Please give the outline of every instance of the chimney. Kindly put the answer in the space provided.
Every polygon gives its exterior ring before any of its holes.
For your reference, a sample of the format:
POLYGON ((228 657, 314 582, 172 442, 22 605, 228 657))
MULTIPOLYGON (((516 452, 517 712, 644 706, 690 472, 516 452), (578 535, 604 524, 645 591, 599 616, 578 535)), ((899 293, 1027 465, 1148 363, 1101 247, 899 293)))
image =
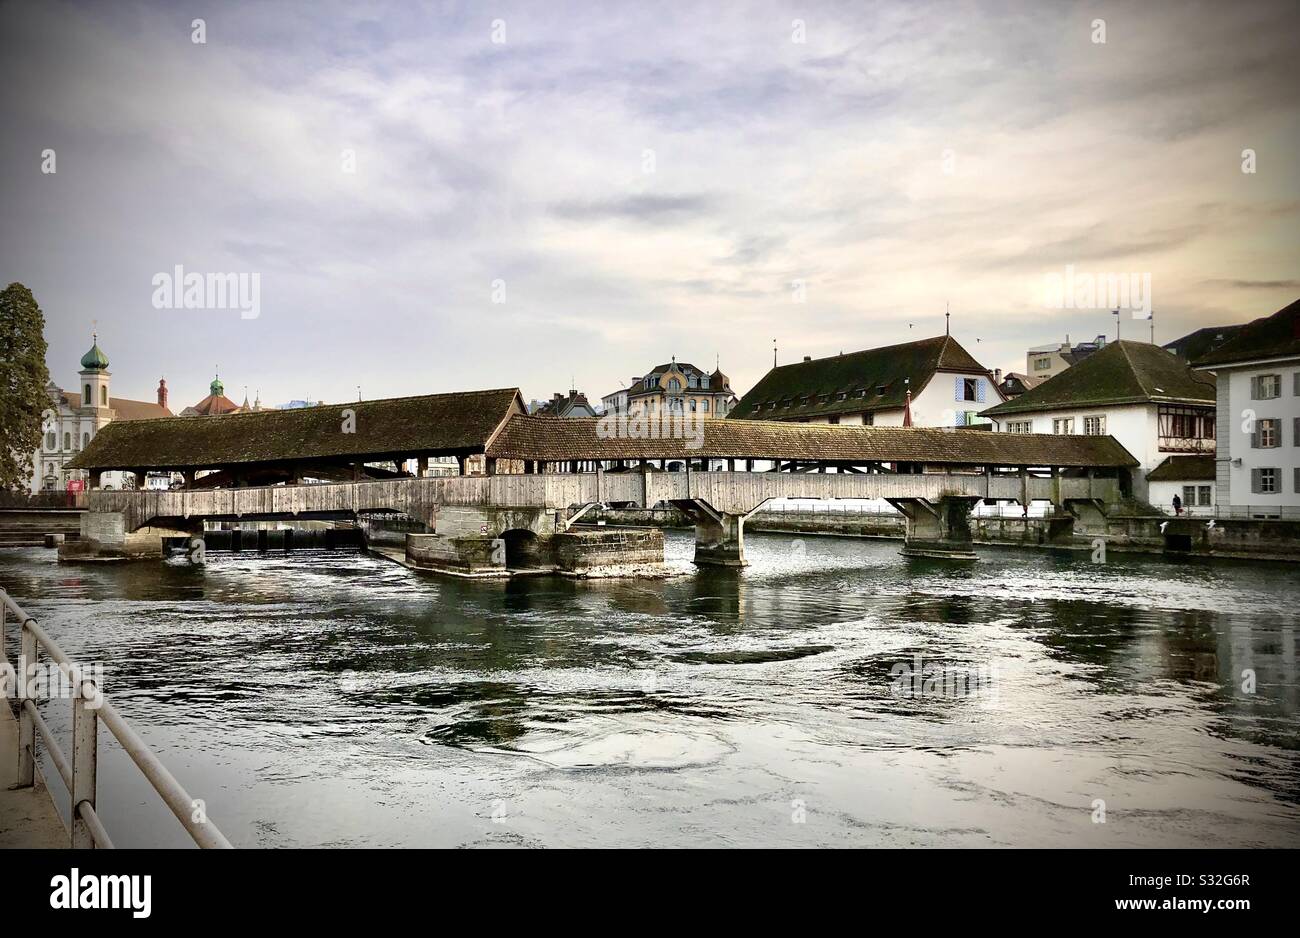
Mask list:
POLYGON ((168 405, 168 390, 166 386, 165 379, 161 379, 157 391, 157 402, 160 407, 166 409, 168 405))
POLYGON ((1000 384, 1002 380, 1002 370, 999 368, 994 368, 994 381, 996 384, 1000 384))
POLYGON ((806 355, 802 358, 804 362, 809 362, 812 360, 810 355, 806 355))

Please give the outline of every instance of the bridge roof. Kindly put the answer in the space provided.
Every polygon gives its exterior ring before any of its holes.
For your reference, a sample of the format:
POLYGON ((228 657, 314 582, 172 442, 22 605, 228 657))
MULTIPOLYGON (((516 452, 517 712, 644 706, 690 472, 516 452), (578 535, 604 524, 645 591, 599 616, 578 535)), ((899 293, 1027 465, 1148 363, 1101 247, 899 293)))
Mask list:
POLYGON ((638 425, 636 417, 619 421, 608 418, 557 418, 514 415, 486 450, 489 457, 550 461, 610 459, 680 459, 701 457, 856 462, 920 462, 933 464, 1056 467, 1129 467, 1139 463, 1113 436, 1099 436, 996 433, 971 429, 934 429, 807 425, 773 421, 710 419, 686 423, 686 434, 674 433, 675 425, 665 420, 663 433, 655 433, 659 425, 652 421, 638 425), (654 438, 637 437, 638 430, 648 428, 654 438), (702 443, 691 437, 702 430, 702 443))
POLYGON ((481 452, 511 414, 523 412, 523 401, 517 388, 496 389, 354 402, 285 410, 272 410, 214 416, 195 416, 136 421, 113 421, 98 432, 84 450, 68 463, 69 467, 88 470, 143 469, 184 470, 255 464, 281 464, 306 461, 379 459, 425 455, 454 455, 481 452), (352 432, 344 432, 349 411, 353 415, 352 432))

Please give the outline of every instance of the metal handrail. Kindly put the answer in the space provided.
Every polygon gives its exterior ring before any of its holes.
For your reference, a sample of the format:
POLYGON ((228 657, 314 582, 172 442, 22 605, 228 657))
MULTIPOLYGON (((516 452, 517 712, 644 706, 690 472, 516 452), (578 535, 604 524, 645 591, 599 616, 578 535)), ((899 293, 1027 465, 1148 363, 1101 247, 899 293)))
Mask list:
POLYGON ((20 623, 20 657, 27 665, 35 664, 41 648, 73 684, 73 758, 66 757, 32 699, 24 699, 20 708, 18 786, 34 785, 37 738, 43 741, 71 796, 71 847, 110 849, 114 846, 96 810, 96 780, 98 757, 98 727, 101 720, 200 848, 230 849, 232 845, 211 820, 194 820, 195 802, 137 733, 105 698, 96 686, 35 621, 23 611, 4 589, 0 589, 0 663, 5 662, 5 624, 10 610, 20 623))

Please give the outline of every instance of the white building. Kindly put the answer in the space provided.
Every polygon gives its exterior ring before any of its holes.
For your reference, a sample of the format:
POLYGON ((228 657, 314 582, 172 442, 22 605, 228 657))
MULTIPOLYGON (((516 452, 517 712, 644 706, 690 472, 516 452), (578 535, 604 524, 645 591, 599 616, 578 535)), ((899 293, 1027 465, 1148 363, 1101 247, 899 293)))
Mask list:
POLYGON ((1219 445, 1216 461, 1216 496, 1222 516, 1300 519, 1300 300, 1272 315, 1246 324, 1232 338, 1193 364, 1217 375, 1219 445))
POLYGON ((774 367, 743 397, 730 414, 733 419, 759 419, 821 424, 903 426, 910 402, 910 424, 919 427, 966 427, 989 423, 978 415, 988 404, 1005 399, 988 369, 984 368, 953 337, 946 335, 917 341, 774 367))
MULTIPOLYGON (((65 490, 69 481, 86 479, 86 473, 65 468, 65 463, 84 448, 101 428, 116 419, 149 419, 173 415, 167 408, 167 392, 165 381, 159 381, 157 403, 130 400, 112 397, 107 358, 98 346, 96 336, 91 349, 82 357, 79 375, 80 392, 67 392, 51 381, 46 389, 51 405, 44 415, 42 446, 34 453, 31 492, 65 490)), ((102 484, 107 488, 121 488, 123 480, 122 472, 104 473, 102 484)))
POLYGON ((1100 435, 1112 435, 1138 460, 1140 468, 1133 495, 1155 503, 1147 488, 1146 476, 1173 455, 1203 455, 1216 451, 1215 384, 1212 375, 1196 370, 1166 350, 1146 343, 1118 340, 1021 395, 982 412, 1001 432, 1100 435))

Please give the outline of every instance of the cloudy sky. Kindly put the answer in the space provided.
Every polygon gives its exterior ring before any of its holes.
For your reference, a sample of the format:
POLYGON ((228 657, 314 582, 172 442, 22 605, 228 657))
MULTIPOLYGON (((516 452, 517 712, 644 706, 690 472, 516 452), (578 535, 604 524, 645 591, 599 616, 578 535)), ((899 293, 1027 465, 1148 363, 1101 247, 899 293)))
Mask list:
MULTIPOLYGON (((1150 274, 1158 342, 1207 325, 1265 316, 1300 296, 1300 185, 1296 3, 1208 3, 642 2, 442 4, 10 3, 0 6, 4 220, 0 233, 0 279, 30 285, 46 313, 52 377, 71 388, 94 321, 112 365, 115 395, 151 399, 159 375, 167 376, 174 411, 201 398, 217 364, 232 398, 259 391, 264 402, 389 396, 517 384, 531 398, 575 385, 596 399, 670 356, 726 370, 741 394, 769 368, 775 338, 782 362, 941 334, 947 302, 955 334, 986 366, 1022 370, 1027 345, 1114 332, 1116 318, 1104 310, 1046 308, 1045 277, 1072 264, 1080 272, 1150 274), (178 265, 191 272, 259 274, 260 312, 155 308, 153 277, 178 265), (1255 173, 1242 172, 1244 149, 1254 150, 1255 173)), ((1149 325, 1124 318, 1125 337, 1147 338, 1149 325)))

